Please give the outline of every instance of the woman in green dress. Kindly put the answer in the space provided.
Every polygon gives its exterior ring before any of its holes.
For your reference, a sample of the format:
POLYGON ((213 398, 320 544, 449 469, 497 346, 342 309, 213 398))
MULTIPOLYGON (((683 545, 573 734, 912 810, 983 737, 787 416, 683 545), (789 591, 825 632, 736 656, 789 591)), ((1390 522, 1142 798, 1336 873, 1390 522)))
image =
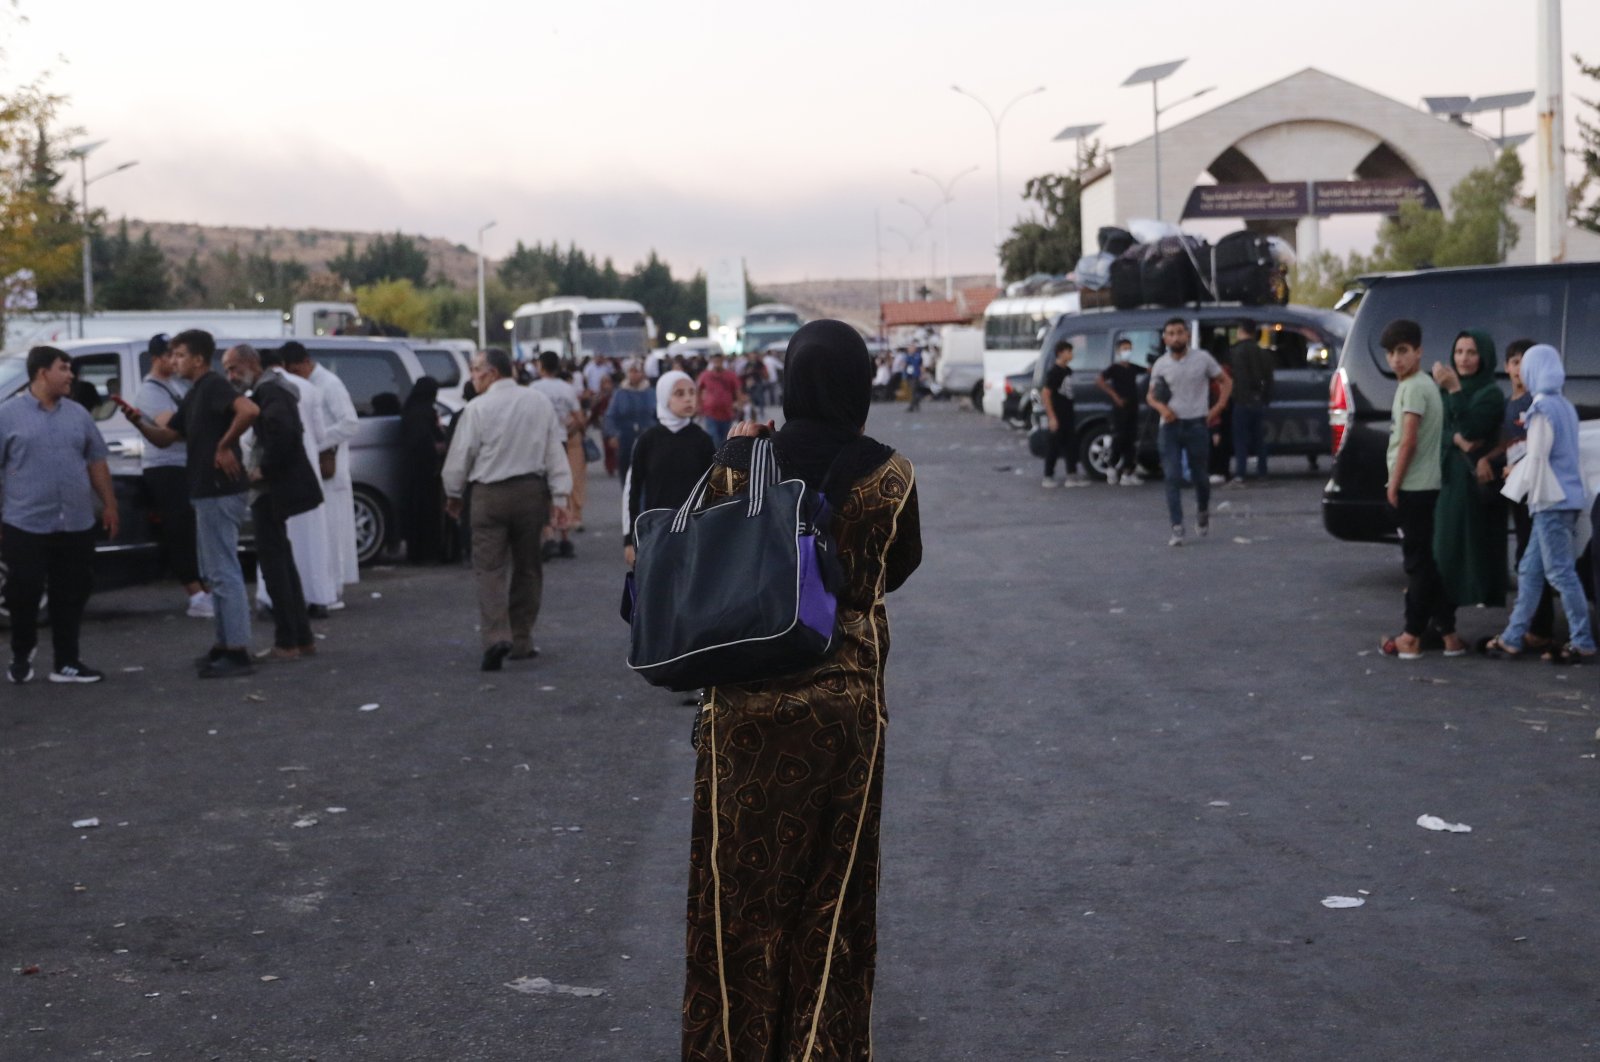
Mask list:
POLYGON ((1496 483, 1480 478, 1478 460, 1497 444, 1506 401, 1495 379, 1496 353, 1492 338, 1480 329, 1460 332, 1454 342, 1451 367, 1436 363, 1432 374, 1442 393, 1445 415, 1442 455, 1442 484, 1436 511, 1433 549, 1435 561, 1451 599, 1459 606, 1503 607, 1507 581, 1507 514, 1496 483))

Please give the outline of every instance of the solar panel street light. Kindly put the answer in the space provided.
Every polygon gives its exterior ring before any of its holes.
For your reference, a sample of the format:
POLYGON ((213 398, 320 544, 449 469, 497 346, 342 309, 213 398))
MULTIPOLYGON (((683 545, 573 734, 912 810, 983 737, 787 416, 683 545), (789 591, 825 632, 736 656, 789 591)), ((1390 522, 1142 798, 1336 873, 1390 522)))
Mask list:
POLYGON ((1122 83, 1123 87, 1149 83, 1152 90, 1153 135, 1152 140, 1154 156, 1155 198, 1155 218, 1159 221, 1162 215, 1159 122, 1160 115, 1166 110, 1212 91, 1214 87, 1207 87, 1165 107, 1159 106, 1158 83, 1173 73, 1187 62, 1186 58, 1140 68, 1134 72, 1122 83))

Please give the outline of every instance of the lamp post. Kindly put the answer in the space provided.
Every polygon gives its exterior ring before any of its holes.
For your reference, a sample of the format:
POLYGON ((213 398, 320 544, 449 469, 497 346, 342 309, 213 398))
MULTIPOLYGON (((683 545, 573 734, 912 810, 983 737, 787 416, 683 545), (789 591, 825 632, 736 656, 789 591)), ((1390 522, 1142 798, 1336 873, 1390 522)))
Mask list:
POLYGON ((1066 127, 1052 139, 1056 141, 1076 140, 1076 149, 1074 173, 1081 181, 1087 159, 1085 155, 1085 141, 1087 137, 1102 127, 1104 123, 1096 122, 1066 127))
MULTIPOLYGON (((896 227, 890 226, 885 231, 902 239, 906 244, 906 255, 909 256, 913 252, 917 238, 896 227)), ((897 295, 909 296, 900 286, 902 278, 897 277, 897 295)), ((904 271, 904 258, 897 257, 897 273, 904 271)), ((903 297, 898 301, 912 301, 907 297, 903 297)))
POLYGON ((972 166, 952 177, 948 182, 942 182, 927 172, 913 168, 910 173, 929 179, 940 190, 940 205, 944 210, 946 234, 946 300, 954 299, 953 286, 953 273, 950 205, 953 201, 953 188, 961 178, 978 170, 978 166, 972 166))
POLYGON ((936 279, 937 269, 937 242, 933 235, 933 214, 938 208, 937 203, 933 208, 925 210, 915 203, 901 196, 897 201, 915 212, 923 219, 923 231, 930 232, 930 270, 928 281, 930 285, 936 279))
POLYGON ((1179 105, 1190 101, 1214 90, 1214 86, 1199 90, 1186 97, 1162 107, 1159 103, 1158 84, 1177 70, 1186 62, 1186 58, 1142 68, 1134 72, 1122 83, 1122 87, 1150 83, 1152 92, 1153 138, 1155 193, 1155 220, 1162 220, 1161 166, 1160 161, 1159 119, 1162 114, 1179 105))
POLYGON ((481 226, 477 231, 478 244, 477 263, 477 299, 478 347, 480 351, 486 348, 487 344, 486 330, 487 326, 486 315, 484 239, 485 233, 496 225, 496 221, 491 221, 481 226))
POLYGON ((83 288, 83 316, 93 314, 94 302, 92 267, 92 241, 90 223, 90 213, 87 196, 87 188, 95 182, 138 165, 138 160, 123 163, 92 178, 88 177, 86 159, 90 153, 108 141, 102 140, 80 145, 68 151, 68 157, 75 158, 80 162, 81 203, 83 222, 82 252, 83 288))
POLYGON ((1044 92, 1045 86, 1040 86, 1016 96, 1002 108, 998 115, 982 99, 957 85, 951 85, 952 90, 973 100, 984 110, 993 124, 995 143, 996 200, 995 239, 996 269, 996 286, 1003 285, 1003 264, 1000 257, 1000 250, 1002 243, 1002 190, 1003 186, 1001 164, 1001 126, 1006 115, 1013 106, 1022 99, 1044 92))

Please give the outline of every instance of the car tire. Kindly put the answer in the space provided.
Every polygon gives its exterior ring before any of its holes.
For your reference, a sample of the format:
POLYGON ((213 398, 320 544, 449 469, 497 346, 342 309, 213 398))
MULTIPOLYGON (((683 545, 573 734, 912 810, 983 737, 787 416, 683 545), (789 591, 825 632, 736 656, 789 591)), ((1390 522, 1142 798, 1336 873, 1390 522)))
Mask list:
POLYGON ((1111 457, 1113 448, 1113 435, 1109 425, 1102 421, 1091 422, 1085 430, 1079 433, 1079 461, 1086 470, 1104 480, 1109 478, 1112 467, 1111 457))
POLYGON ((363 485, 357 485, 353 488, 354 512, 358 562, 362 564, 370 563, 382 555, 387 545, 391 519, 387 503, 381 494, 363 485))

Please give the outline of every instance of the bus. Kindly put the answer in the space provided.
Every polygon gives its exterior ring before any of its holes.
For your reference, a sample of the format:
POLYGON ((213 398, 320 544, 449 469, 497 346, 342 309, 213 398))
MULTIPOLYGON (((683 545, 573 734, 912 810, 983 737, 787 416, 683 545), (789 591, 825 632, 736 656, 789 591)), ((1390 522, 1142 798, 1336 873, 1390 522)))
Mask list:
POLYGON ((779 303, 762 303, 748 309, 739 330, 739 351, 744 354, 759 354, 772 344, 779 343, 785 344, 804 322, 801 312, 795 307, 779 303))
POLYGON ((575 365, 592 356, 627 358, 647 355, 656 329, 640 302, 619 299, 594 299, 576 296, 558 296, 519 306, 513 314, 512 352, 518 363, 533 361, 544 351, 553 351, 575 365))
POLYGON ((1078 292, 997 298, 989 304, 984 313, 983 387, 982 406, 985 413, 997 417, 1003 415, 1008 377, 1031 372, 1037 363, 1042 342, 1055 320, 1064 313, 1078 312, 1080 306, 1078 292))

